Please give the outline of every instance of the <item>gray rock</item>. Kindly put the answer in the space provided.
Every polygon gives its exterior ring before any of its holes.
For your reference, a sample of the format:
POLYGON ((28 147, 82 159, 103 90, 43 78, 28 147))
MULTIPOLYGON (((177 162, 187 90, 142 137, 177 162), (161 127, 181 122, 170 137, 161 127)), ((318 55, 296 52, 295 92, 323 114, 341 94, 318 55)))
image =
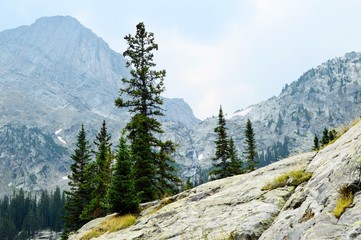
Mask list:
MULTIPOLYGON (((359 174, 356 170, 356 161, 359 157, 361 146, 361 122, 344 134, 334 143, 326 147, 317 153, 313 152, 296 155, 261 168, 251 173, 209 182, 170 198, 144 205, 144 209, 134 225, 126 229, 112 233, 107 233, 96 239, 171 239, 175 240, 190 239, 352 239, 361 239, 361 195, 357 186, 353 203, 338 219, 332 214, 338 195, 337 191, 341 185, 358 182, 359 174), (290 171, 304 169, 313 173, 312 178, 296 187, 288 186, 266 191, 260 190, 263 186, 282 174, 290 171)), ((69 239, 79 239, 81 235, 74 235, 69 239)))
MULTIPOLYGON (((190 190, 159 202, 150 204, 152 206, 142 211, 135 225, 117 233, 110 233, 102 236, 99 239, 147 239, 213 239, 226 238, 232 236, 237 236, 237 239, 257 239, 270 225, 277 216, 285 203, 294 191, 294 187, 286 187, 270 191, 261 191, 261 188, 275 177, 284 172, 305 168, 315 154, 313 153, 298 155, 253 172, 248 174, 232 177, 207 183, 190 190), (166 206, 164 201, 168 203, 166 206)), ((76 235, 69 239, 79 239, 81 235, 76 235)))

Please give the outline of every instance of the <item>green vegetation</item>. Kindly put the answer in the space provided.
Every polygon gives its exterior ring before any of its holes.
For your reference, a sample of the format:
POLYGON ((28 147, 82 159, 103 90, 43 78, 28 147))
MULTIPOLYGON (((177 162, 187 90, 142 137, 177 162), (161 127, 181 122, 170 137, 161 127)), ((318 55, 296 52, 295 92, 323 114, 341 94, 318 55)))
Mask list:
POLYGON ((276 178, 271 182, 264 186, 261 190, 270 190, 282 187, 289 186, 297 186, 302 183, 309 180, 312 176, 312 173, 308 172, 306 172, 303 170, 299 170, 295 171, 291 171, 283 174, 276 178))
POLYGON ((194 186, 192 182, 190 177, 187 177, 186 183, 185 183, 183 188, 185 189, 183 190, 188 190, 193 188, 194 186))
POLYGON ((17 193, 15 193, 11 196, 4 196, 0 201, 0 239, 30 239, 38 232, 42 230, 49 229, 57 232, 62 230, 63 226, 62 219, 64 212, 64 206, 66 201, 64 193, 62 195, 58 186, 54 191, 49 194, 46 190, 42 192, 40 199, 33 196, 29 193, 26 195, 22 189, 17 193))
POLYGON ((318 151, 320 148, 318 136, 315 134, 314 139, 314 144, 312 150, 314 151, 318 151))
POLYGON ((82 226, 86 221, 80 218, 81 214, 85 207, 91 200, 91 192, 87 188, 89 181, 89 176, 86 175, 86 169, 91 159, 91 152, 89 143, 86 138, 86 134, 83 124, 77 136, 76 148, 71 156, 71 157, 74 162, 70 167, 71 173, 68 177, 70 181, 69 184, 70 190, 65 192, 67 196, 67 202, 65 206, 64 227, 64 236, 65 238, 68 232, 76 230, 82 226))
POLYGON ((245 171, 243 167, 243 163, 238 154, 234 144, 233 138, 230 138, 228 142, 229 150, 228 148, 229 159, 230 161, 228 165, 228 172, 230 176, 234 175, 243 174, 245 171))
POLYGON ((322 137, 320 141, 318 137, 315 133, 313 148, 312 146, 312 150, 314 151, 317 151, 336 141, 343 133, 347 131, 348 130, 346 130, 341 133, 340 132, 342 131, 337 131, 334 129, 329 130, 326 128, 325 127, 322 133, 322 137))
POLYGON ((290 138, 286 136, 285 136, 283 140, 284 141, 276 141, 272 146, 268 146, 266 150, 261 150, 258 156, 259 165, 257 166, 260 167, 265 166, 271 163, 287 157, 289 156, 290 152, 289 153, 289 148, 290 138))
POLYGON ((108 232, 110 233, 115 232, 133 225, 136 221, 136 217, 130 214, 126 214, 128 215, 119 216, 115 216, 105 220, 102 222, 96 227, 92 229, 79 239, 83 240, 87 240, 98 237, 108 232))
POLYGON ((323 133, 322 137, 321 142, 322 147, 324 147, 335 140, 336 139, 338 138, 338 135, 335 129, 330 130, 330 131, 326 128, 325 127, 323 133))
POLYGON ((336 218, 340 218, 340 217, 346 209, 348 207, 353 203, 353 193, 350 188, 349 188, 345 185, 341 185, 339 189, 338 190, 339 195, 337 200, 336 205, 333 211, 333 213, 336 218))
POLYGON ((361 118, 356 118, 356 119, 351 122, 352 123, 342 125, 336 129, 331 129, 330 131, 326 128, 324 128, 322 135, 322 139, 317 143, 316 144, 316 139, 317 135, 315 135, 314 144, 314 146, 312 150, 315 150, 315 146, 319 145, 321 143, 322 148, 327 146, 328 145, 333 143, 334 142, 352 127, 356 125, 361 119, 361 118))
POLYGON ((209 176, 213 179, 219 179, 235 175, 240 174, 244 172, 242 161, 238 156, 234 143, 233 138, 228 138, 225 119, 223 113, 221 105, 218 116, 218 124, 214 131, 217 135, 217 139, 215 140, 216 150, 215 155, 212 160, 213 160, 213 170, 209 171, 209 176))
POLYGON ((140 200, 135 190, 134 180, 132 177, 131 172, 132 164, 131 159, 131 155, 123 132, 117 149, 116 160, 113 171, 112 170, 113 174, 107 194, 108 205, 107 207, 110 212, 126 213, 133 212, 137 211, 140 200))
POLYGON ((256 149, 255 136, 252 125, 250 119, 247 119, 246 127, 245 132, 245 141, 246 147, 245 152, 244 152, 247 164, 247 170, 250 172, 255 170, 258 163, 256 160, 257 154, 256 149))
POLYGON ((223 113, 222 107, 220 106, 218 117, 218 124, 214 131, 217 135, 217 139, 215 140, 216 150, 215 155, 212 160, 214 161, 213 163, 214 169, 209 173, 213 180, 214 179, 220 179, 229 176, 228 169, 229 145, 228 147, 229 141, 227 135, 226 128, 226 124, 225 119, 223 113))
POLYGON ((95 161, 88 165, 86 169, 86 175, 88 179, 86 186, 85 186, 90 193, 90 197, 91 201, 85 206, 80 217, 84 220, 88 221, 92 219, 105 216, 107 212, 106 206, 106 195, 108 184, 110 181, 110 166, 112 158, 113 157, 110 149, 111 143, 111 137, 107 130, 106 123, 107 122, 103 121, 102 126, 99 132, 96 137, 94 143, 97 148, 95 152, 95 161))

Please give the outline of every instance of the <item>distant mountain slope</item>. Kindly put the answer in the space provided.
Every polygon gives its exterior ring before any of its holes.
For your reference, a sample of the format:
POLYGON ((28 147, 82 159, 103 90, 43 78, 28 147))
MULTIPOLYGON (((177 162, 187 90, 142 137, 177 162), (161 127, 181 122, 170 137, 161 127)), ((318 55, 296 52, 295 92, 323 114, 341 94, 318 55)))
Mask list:
MULTIPOLYGON (((329 130, 351 122, 361 114, 361 53, 351 52, 342 57, 335 58, 324 63, 319 66, 304 73, 299 79, 284 87, 280 95, 246 108, 226 117, 229 136, 233 137, 240 153, 244 152, 244 129, 247 118, 252 120, 255 131, 258 151, 260 156, 261 165, 266 165, 290 154, 311 150, 315 133, 321 138, 322 132, 326 126, 329 130)), ((216 117, 205 120, 192 131, 191 137, 192 141, 187 147, 188 154, 193 156, 193 162, 201 169, 208 169, 211 165, 211 159, 214 153, 214 142, 216 135, 212 132, 217 123, 216 117)))
MULTIPOLYGON (((129 117, 128 111, 115 108, 114 102, 121 84, 121 78, 129 76, 124 57, 110 49, 107 43, 83 26, 75 19, 71 17, 56 16, 41 18, 31 25, 4 31, 0 33, 0 129, 0 139, 6 139, 0 145, 0 182, 11 186, 23 186, 29 189, 47 188, 45 182, 54 182, 61 181, 63 176, 67 175, 70 157, 69 152, 73 149, 75 137, 81 124, 85 125, 91 143, 105 118, 115 143, 129 117), (38 162, 52 170, 51 174, 44 176, 32 162, 38 162), (30 151, 34 153, 28 155, 17 150, 28 144, 30 151), (9 174, 1 174, 8 171, 6 164, 1 164, 9 161, 13 164, 9 174), (12 133, 18 133, 15 140, 10 140, 7 134, 12 133), (43 145, 36 144, 32 139, 42 139, 43 145), (60 149, 50 149, 49 145, 57 144, 60 149), (40 179, 45 180, 34 182, 29 177, 40 179), (18 169, 22 169, 23 174, 18 174, 18 169)), ((200 121, 192 113, 191 108, 181 99, 165 99, 165 116, 160 119, 164 122, 178 124, 184 128, 191 128, 200 121)))

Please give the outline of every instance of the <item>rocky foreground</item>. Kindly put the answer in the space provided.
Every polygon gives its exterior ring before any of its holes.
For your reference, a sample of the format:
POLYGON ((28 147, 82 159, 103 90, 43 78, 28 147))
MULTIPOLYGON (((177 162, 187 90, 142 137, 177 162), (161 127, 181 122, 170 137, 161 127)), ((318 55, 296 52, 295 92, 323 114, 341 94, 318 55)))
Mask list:
MULTIPOLYGON (((108 233, 97 239, 152 239, 156 240, 165 239, 181 240, 186 239, 361 239, 361 194, 355 192, 353 204, 337 219, 333 213, 338 196, 338 190, 342 184, 350 184, 358 181, 359 173, 356 168, 361 152, 361 123, 358 123, 336 141, 318 152, 305 153, 285 159, 250 173, 210 182, 161 201, 147 204, 134 225, 118 232, 108 233), (312 178, 297 187, 288 186, 262 192, 262 187, 284 173, 301 169, 314 173, 312 178)), ((69 239, 78 239, 103 219, 98 219, 86 225, 69 239)))

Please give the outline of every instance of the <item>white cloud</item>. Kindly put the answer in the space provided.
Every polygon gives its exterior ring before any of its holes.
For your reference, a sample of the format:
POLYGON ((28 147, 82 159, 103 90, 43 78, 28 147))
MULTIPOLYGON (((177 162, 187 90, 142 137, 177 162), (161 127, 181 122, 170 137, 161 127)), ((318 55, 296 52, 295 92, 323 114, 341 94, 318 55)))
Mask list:
POLYGON ((242 18, 235 18, 221 29, 223 34, 207 42, 195 40, 174 30, 164 29, 155 33, 160 45, 159 62, 169 72, 166 80, 167 96, 183 97, 190 103, 198 117, 203 118, 217 114, 219 105, 223 105, 225 112, 232 112, 254 102, 255 96, 258 92, 253 74, 257 75, 263 69, 258 69, 262 63, 262 52, 267 41, 266 37, 276 29, 281 28, 280 23, 284 23, 289 16, 289 3, 287 8, 283 8, 278 4, 273 5, 268 2, 276 3, 276 1, 262 0, 264 1, 256 1, 254 6, 256 14, 246 20, 242 18), (270 21, 274 16, 278 18, 277 22, 270 21))

